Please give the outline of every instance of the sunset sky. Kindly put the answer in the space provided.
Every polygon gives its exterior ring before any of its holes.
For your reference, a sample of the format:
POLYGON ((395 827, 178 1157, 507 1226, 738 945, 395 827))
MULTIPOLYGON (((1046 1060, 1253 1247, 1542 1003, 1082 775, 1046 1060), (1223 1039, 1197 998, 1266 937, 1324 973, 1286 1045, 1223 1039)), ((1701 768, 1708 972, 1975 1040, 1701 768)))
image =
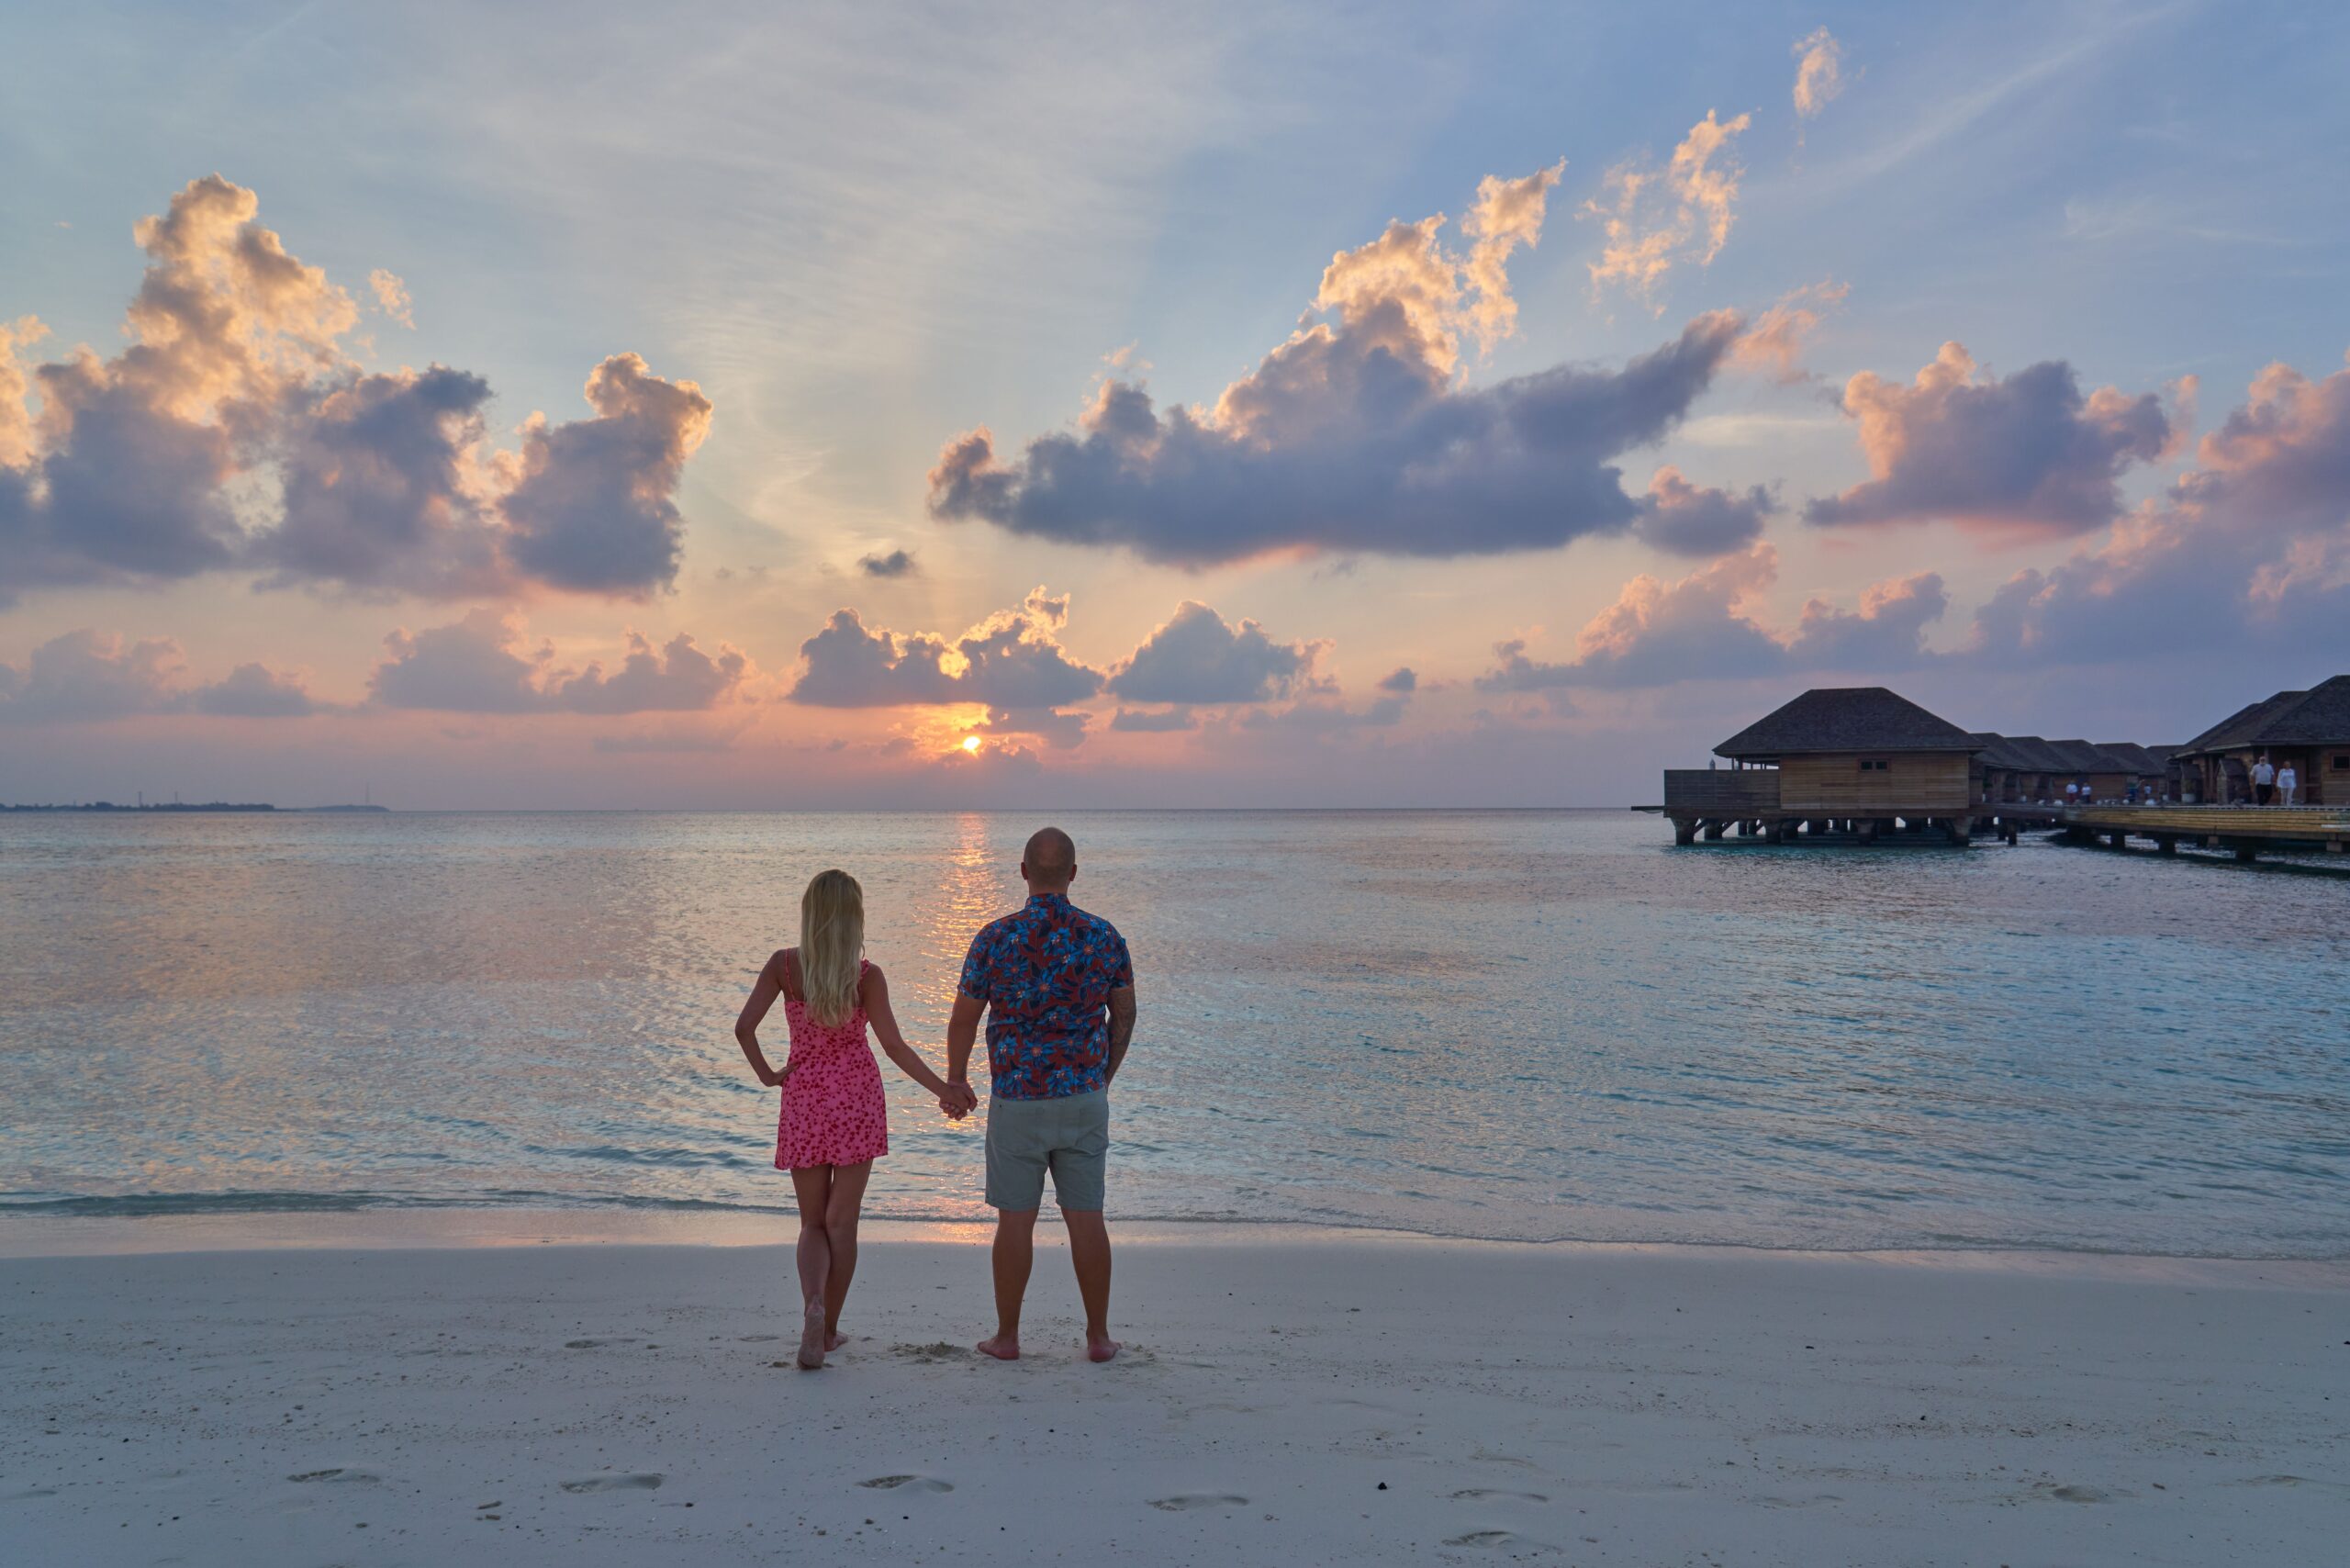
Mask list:
POLYGON ((2350 669, 2350 22, 2322 6, 1729 5, 1665 19, 1651 6, 362 6, 322 3, 17 8, 0 79, 0 801, 209 797, 437 807, 1615 804, 1654 798, 1656 778, 1808 685, 1888 684, 1970 729, 2177 742, 2254 698, 2350 669))

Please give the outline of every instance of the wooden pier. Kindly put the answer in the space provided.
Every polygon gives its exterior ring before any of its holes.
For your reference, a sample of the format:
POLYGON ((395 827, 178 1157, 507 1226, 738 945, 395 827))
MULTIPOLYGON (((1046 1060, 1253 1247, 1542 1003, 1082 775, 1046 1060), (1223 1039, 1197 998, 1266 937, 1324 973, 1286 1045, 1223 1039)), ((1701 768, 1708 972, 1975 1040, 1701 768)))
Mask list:
POLYGON ((2125 847, 2132 836, 2150 841, 2160 853, 2174 854, 2181 844, 2232 851, 2239 860, 2253 861, 2262 850, 2315 849, 2341 855, 2350 848, 2350 806, 2258 807, 2095 805, 2062 810, 2056 813, 2063 838, 2069 842, 2125 847))

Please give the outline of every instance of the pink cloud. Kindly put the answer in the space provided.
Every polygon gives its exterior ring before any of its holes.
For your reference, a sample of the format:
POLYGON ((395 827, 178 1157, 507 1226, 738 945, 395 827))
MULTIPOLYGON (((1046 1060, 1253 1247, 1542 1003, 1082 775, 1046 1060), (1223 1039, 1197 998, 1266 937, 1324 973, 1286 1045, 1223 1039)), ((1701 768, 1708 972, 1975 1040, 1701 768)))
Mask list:
MULTIPOLYGON (((662 380, 632 353, 608 358, 587 382, 593 419, 527 426, 520 453, 492 453, 485 444, 486 382, 446 366, 366 373, 343 346, 359 319, 353 298, 260 223, 256 194, 215 174, 192 182, 135 230, 149 263, 124 319, 130 345, 108 359, 84 346, 31 372, 41 412, 29 420, 15 350, 36 335, 30 318, 0 333, 0 603, 28 589, 80 583, 154 583, 224 570, 259 573, 266 583, 459 597, 541 587, 640 599, 675 580, 681 521, 673 499, 685 462, 707 432, 712 406, 691 382, 662 380)), ((377 275, 378 305, 405 311, 405 290, 377 275)))
POLYGON ((2118 480, 2130 466, 2169 456, 2187 432, 2177 410, 2154 392, 2132 396, 2108 386, 2083 398, 2073 368, 2060 361, 2045 361, 1996 381, 1984 374, 1961 344, 1952 341, 1906 386, 1862 371, 1848 381, 1841 407, 1853 420, 1873 478, 1837 496, 1817 498, 1805 508, 1806 521, 1827 527, 1948 521, 2011 536, 2029 537, 2081 532, 2111 522, 2121 511, 2118 480))

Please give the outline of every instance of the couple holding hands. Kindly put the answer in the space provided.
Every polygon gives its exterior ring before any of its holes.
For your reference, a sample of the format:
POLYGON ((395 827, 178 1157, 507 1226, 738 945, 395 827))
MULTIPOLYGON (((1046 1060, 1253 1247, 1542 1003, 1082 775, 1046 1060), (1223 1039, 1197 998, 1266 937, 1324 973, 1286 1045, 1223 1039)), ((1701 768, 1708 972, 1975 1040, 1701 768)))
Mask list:
POLYGON ((971 942, 947 1029, 947 1074, 941 1079, 898 1029, 882 970, 865 959, 862 888, 845 871, 825 870, 802 895, 800 942, 768 958, 735 1025, 736 1038, 761 1084, 782 1088, 776 1165, 791 1172, 800 1219, 797 1255, 804 1307, 798 1364, 811 1371, 845 1342, 837 1326, 856 1263, 856 1226, 873 1160, 888 1152, 886 1102, 867 1029, 894 1064, 937 1098, 948 1117, 959 1119, 979 1104, 966 1072, 984 1015, 990 1083, 986 1121, 986 1202, 999 1213, 991 1256, 998 1331, 976 1348, 997 1360, 1017 1359, 1019 1317, 1033 1259, 1033 1231, 1048 1172, 1066 1225, 1085 1312, 1088 1357, 1104 1362, 1119 1351, 1106 1327, 1112 1256, 1102 1212, 1109 1117, 1107 1089, 1125 1058, 1136 1019, 1134 976, 1126 944, 1111 923, 1074 907, 1068 893, 1077 869, 1073 840, 1049 827, 1028 839, 1020 869, 1030 894, 1024 908, 987 924, 971 942), (779 996, 785 1003, 790 1054, 780 1073, 769 1065, 756 1032, 779 996))

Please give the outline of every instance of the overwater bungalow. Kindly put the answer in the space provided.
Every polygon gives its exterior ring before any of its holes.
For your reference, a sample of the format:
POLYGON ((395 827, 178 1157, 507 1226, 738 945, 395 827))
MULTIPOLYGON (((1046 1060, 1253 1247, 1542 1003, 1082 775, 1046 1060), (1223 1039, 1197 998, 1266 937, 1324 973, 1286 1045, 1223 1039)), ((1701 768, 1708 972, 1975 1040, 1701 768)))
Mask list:
POLYGON ((2048 764, 2027 745, 2019 739, 1988 733, 1976 733, 1970 737, 1982 746, 1975 762, 1975 798, 1980 805, 2010 806, 2032 803, 2041 799, 2040 790, 2048 764))
POLYGON ((2005 736, 2005 753, 2021 764, 2017 771, 2017 793, 2012 803, 2042 804, 2062 803, 2065 761, 2044 738, 2034 736, 2005 736))
POLYGON ((2189 798, 2214 804, 2244 803, 2254 800, 2251 769, 2264 755, 2279 770, 2289 765, 2298 776, 2297 802, 2312 805, 2350 805, 2350 675, 2338 675, 2309 689, 2282 691, 2237 711, 2177 749, 2175 759, 2189 798))
POLYGON ((1818 832, 1847 824, 1865 842, 1900 823, 1918 828, 1937 827, 1955 842, 1964 843, 1975 814, 1975 758, 1981 747, 1972 734, 1882 687, 1810 689, 1714 748, 1733 768, 1667 770, 1663 812, 1674 821, 1677 842, 1689 843, 1700 830, 1716 838, 1729 823, 1760 823, 1766 836, 1777 840, 1798 829, 1818 832))
POLYGON ((2125 765, 2121 799, 2131 800, 2132 785, 2136 801, 2151 803, 2165 798, 2168 775, 2167 758, 2176 747, 2148 747, 2132 742, 2097 743, 2098 749, 2125 765))
POLYGON ((2078 801, 2118 801, 2124 798, 2131 772, 2130 764, 2086 740, 2077 738, 2049 741, 2045 745, 2062 759, 2063 767, 2052 797, 2072 803, 2076 798, 2064 794, 2066 782, 2081 786, 2078 801))

